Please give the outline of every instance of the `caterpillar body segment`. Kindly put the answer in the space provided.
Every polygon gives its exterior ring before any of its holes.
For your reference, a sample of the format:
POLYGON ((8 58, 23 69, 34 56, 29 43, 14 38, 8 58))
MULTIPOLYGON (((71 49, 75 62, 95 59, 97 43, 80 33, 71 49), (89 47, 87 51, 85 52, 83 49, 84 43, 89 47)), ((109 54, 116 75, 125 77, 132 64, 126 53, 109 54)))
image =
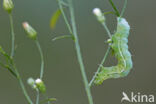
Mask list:
POLYGON ((116 59, 117 57, 118 63, 116 66, 107 67, 103 67, 102 65, 101 70, 101 72, 99 72, 94 82, 96 84, 101 84, 104 80, 112 78, 118 78, 127 76, 130 70, 133 66, 132 60, 131 57, 131 53, 129 52, 127 42, 128 44, 128 39, 130 27, 127 21, 123 18, 117 18, 117 29, 116 33, 112 36, 112 42, 111 47, 115 54, 116 59))

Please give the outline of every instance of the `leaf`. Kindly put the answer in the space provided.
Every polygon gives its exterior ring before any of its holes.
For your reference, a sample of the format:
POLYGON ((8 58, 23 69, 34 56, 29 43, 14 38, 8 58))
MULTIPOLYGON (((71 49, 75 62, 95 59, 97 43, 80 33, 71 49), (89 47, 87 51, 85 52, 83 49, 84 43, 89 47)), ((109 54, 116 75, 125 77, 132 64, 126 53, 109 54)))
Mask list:
POLYGON ((5 52, 1 46, 0 47, 0 52, 4 57, 5 55, 6 59, 10 61, 10 63, 13 63, 13 61, 11 57, 5 52))
POLYGON ((112 0, 109 0, 109 2, 113 8, 115 12, 115 13, 117 16, 118 18, 120 15, 120 14, 118 10, 112 0))
POLYGON ((52 39, 52 41, 54 41, 67 38, 72 38, 70 39, 75 40, 74 36, 72 35, 62 35, 64 36, 59 36, 52 39))
POLYGON ((56 10, 52 17, 50 21, 50 26, 53 30, 54 29, 59 18, 61 14, 61 10, 59 9, 57 10, 56 10))
POLYGON ((116 13, 112 11, 108 11, 110 12, 106 12, 102 13, 105 15, 110 14, 115 14, 116 16, 116 13))
POLYGON ((56 101, 56 98, 48 98, 40 102, 42 104, 53 101, 56 101))
POLYGON ((0 62, 0 66, 4 68, 8 69, 8 70, 13 76, 17 78, 17 74, 7 65, 4 65, 4 64, 0 62))

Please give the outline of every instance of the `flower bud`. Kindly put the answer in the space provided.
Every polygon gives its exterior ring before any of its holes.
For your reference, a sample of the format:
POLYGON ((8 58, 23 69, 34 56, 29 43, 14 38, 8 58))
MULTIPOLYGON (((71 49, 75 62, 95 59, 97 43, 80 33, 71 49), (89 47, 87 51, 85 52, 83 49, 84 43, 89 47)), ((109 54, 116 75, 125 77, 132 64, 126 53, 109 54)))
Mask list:
POLYGON ((93 10, 93 14, 97 17, 98 21, 103 22, 105 22, 105 18, 103 14, 99 8, 94 8, 93 10))
POLYGON ((35 80, 33 78, 29 78, 27 81, 28 84, 34 89, 36 89, 37 88, 35 84, 35 80))
POLYGON ((112 43, 112 39, 108 39, 107 42, 108 43, 112 43))
POLYGON ((35 80, 36 85, 38 89, 41 93, 43 93, 47 90, 46 89, 45 85, 42 80, 38 78, 38 79, 35 80))
POLYGON ((37 36, 37 32, 26 22, 24 22, 23 25, 24 29, 27 33, 28 37, 33 40, 36 40, 37 36))
POLYGON ((11 13, 13 8, 14 8, 14 6, 12 0, 3 0, 3 8, 9 13, 11 13))

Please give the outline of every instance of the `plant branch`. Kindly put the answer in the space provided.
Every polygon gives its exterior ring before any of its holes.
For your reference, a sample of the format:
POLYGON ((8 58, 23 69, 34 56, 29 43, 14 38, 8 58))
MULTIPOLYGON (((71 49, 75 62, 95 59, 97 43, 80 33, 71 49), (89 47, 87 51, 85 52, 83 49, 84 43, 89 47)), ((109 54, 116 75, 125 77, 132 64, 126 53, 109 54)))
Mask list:
MULTIPOLYGON (((14 60, 10 59, 9 59, 14 70, 16 74, 16 78, 18 79, 20 86, 24 94, 24 95, 26 98, 29 104, 33 104, 33 103, 30 98, 26 90, 22 80, 18 71, 16 67, 15 66, 14 62, 11 62, 14 60)), ((11 58, 13 58, 15 50, 15 36, 13 23, 13 19, 12 14, 9 14, 10 23, 11 29, 11 37, 12 35, 11 40, 11 55, 10 53, 11 58)), ((11 73, 11 71, 14 72, 8 67, 10 69, 8 69, 11 73)))
POLYGON ((121 12, 120 18, 121 17, 122 17, 126 9, 127 5, 127 0, 125 0, 123 8, 121 12))
POLYGON ((13 19, 12 14, 9 14, 10 23, 11 29, 11 37, 12 35, 11 40, 11 46, 12 44, 11 48, 11 52, 10 56, 13 57, 14 56, 15 48, 15 36, 13 23, 13 19))
POLYGON ((63 9, 62 2, 61 0, 58 0, 58 4, 60 9, 65 22, 70 33, 71 34, 73 34, 72 29, 69 23, 67 18, 63 9))
POLYGON ((40 94, 40 92, 38 90, 37 92, 36 96, 37 94, 36 99, 36 104, 39 104, 40 94))
POLYGON ((104 27, 110 39, 112 38, 110 31, 107 26, 105 22, 102 22, 102 24, 104 27))
MULTIPOLYGON (((39 42, 37 38, 35 41, 37 47, 40 54, 41 60, 41 64, 40 75, 40 79, 44 78, 43 77, 44 71, 44 59, 42 50, 39 42)), ((37 90, 36 100, 36 104, 39 104, 40 94, 39 90, 38 92, 37 90)))
POLYGON ((112 0, 109 0, 109 1, 113 8, 115 12, 118 17, 120 16, 120 14, 118 10, 112 0))
POLYGON ((41 64, 40 75, 40 79, 44 78, 43 77, 44 71, 44 60, 43 53, 39 42, 36 38, 35 42, 39 51, 41 59, 41 64))
POLYGON ((97 70, 97 71, 91 80, 89 84, 90 88, 91 87, 97 75, 100 71, 101 67, 101 65, 103 65, 110 51, 110 46, 109 46, 100 64, 97 70))
POLYGON ((15 69, 15 72, 17 76, 17 78, 19 82, 21 88, 24 94, 24 95, 26 98, 29 104, 33 104, 33 103, 28 94, 26 90, 22 80, 18 71, 14 63, 12 64, 14 71, 15 69))
POLYGON ((84 82, 85 88, 88 98, 89 104, 93 104, 93 101, 90 89, 87 78, 84 65, 83 62, 83 61, 80 49, 78 37, 77 32, 75 20, 74 11, 72 0, 68 0, 69 5, 69 9, 71 18, 71 23, 73 31, 73 34, 75 38, 75 46, 77 55, 78 61, 80 65, 80 68, 82 76, 84 82))

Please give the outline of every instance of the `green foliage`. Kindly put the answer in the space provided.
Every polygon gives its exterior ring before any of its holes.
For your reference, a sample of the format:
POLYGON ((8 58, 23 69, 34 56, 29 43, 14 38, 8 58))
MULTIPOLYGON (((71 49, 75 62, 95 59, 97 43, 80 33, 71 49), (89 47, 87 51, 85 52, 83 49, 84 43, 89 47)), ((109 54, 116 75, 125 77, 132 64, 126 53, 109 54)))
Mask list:
POLYGON ((59 18, 61 14, 61 10, 59 9, 57 10, 56 10, 52 17, 50 21, 50 26, 53 30, 54 29, 59 18))
POLYGON ((59 36, 52 39, 52 41, 54 41, 62 39, 69 38, 75 41, 75 39, 73 35, 62 35, 64 36, 59 36))
POLYGON ((58 100, 55 98, 48 98, 40 102, 40 104, 44 104, 48 102, 52 102, 58 100))

